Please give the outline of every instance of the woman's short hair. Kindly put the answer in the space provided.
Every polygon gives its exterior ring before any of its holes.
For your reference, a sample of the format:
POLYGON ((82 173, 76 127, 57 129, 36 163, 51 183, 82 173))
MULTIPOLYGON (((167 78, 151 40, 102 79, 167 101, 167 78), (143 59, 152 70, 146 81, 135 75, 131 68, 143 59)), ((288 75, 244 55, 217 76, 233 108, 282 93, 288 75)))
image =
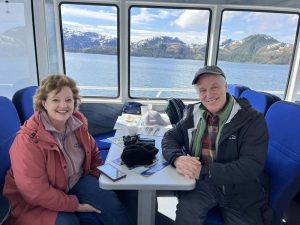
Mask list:
POLYGON ((45 110, 43 105, 43 101, 46 101, 48 95, 51 91, 56 90, 56 93, 58 93, 63 89, 61 88, 66 87, 66 86, 70 88, 73 94, 74 102, 74 111, 78 110, 81 99, 80 95, 79 94, 79 89, 78 89, 75 81, 69 77, 65 75, 50 75, 42 81, 39 87, 36 92, 35 96, 34 97, 34 110, 36 111, 40 111, 45 110))

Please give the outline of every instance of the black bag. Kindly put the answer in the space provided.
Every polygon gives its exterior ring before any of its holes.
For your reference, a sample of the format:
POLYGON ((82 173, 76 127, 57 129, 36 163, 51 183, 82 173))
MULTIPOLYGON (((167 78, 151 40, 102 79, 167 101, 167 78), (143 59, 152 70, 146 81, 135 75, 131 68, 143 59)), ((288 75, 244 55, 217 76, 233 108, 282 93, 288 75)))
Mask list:
POLYGON ((171 124, 176 124, 183 116, 183 112, 185 108, 185 104, 180 99, 176 98, 172 98, 168 100, 168 104, 166 110, 165 110, 170 120, 171 124))
POLYGON ((141 114, 141 105, 143 104, 136 102, 128 102, 124 104, 122 112, 124 113, 133 114, 141 114))
POLYGON ((142 138, 138 135, 131 135, 133 136, 128 135, 127 136, 123 136, 123 141, 125 146, 128 146, 129 145, 142 143, 145 144, 149 144, 153 145, 154 148, 155 144, 155 140, 154 139, 146 138, 142 138))
POLYGON ((158 149, 152 144, 144 143, 136 143, 134 144, 126 145, 121 156, 122 161, 129 167, 131 167, 139 165, 148 165, 152 164, 156 154, 158 153, 158 149))

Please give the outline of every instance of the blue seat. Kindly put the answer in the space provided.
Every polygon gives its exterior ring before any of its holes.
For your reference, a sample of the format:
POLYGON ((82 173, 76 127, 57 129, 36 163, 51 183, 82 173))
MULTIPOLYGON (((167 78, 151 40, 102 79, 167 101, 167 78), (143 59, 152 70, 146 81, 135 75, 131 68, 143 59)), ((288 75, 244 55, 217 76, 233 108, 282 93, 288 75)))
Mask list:
POLYGON ((228 84, 228 92, 232 95, 237 98, 239 98, 242 92, 248 89, 250 89, 246 86, 245 86, 237 84, 228 84))
MULTIPOLYGON (((10 168, 11 164, 10 165, 9 150, 11 145, 15 137, 15 136, 21 125, 20 120, 14 105, 11 100, 5 97, 0 96, 0 122, 1 126, 0 133, 0 186, 0 193, 2 193, 3 188, 5 179, 6 171, 10 168)), ((6 198, 0 195, 0 222, 4 221, 8 215, 10 208, 9 203, 6 198)))
POLYGON ((86 212, 82 213, 78 213, 79 218, 80 220, 80 224, 85 225, 103 225, 103 224, 98 218, 96 214, 96 213, 89 212, 86 212))
POLYGON ((105 161, 109 150, 112 142, 108 139, 115 136, 115 131, 110 131, 112 132, 107 132, 102 134, 94 135, 93 136, 95 140, 100 151, 101 157, 103 161, 105 161))
MULTIPOLYGON (((269 134, 269 140, 268 153, 265 168, 266 172, 270 178, 270 184, 269 205, 272 209, 273 213, 271 221, 271 225, 280 225, 282 221, 283 215, 292 200, 300 190, 300 141, 299 137, 300 129, 300 105, 283 101, 276 101, 269 109, 265 117, 267 123, 269 134)), ((209 212, 205 225, 221 225, 222 218, 218 209, 214 209, 209 212)))
POLYGON ((20 119, 22 124, 34 113, 33 101, 33 97, 35 94, 37 87, 38 86, 31 86, 24 88, 17 91, 13 96, 12 100, 17 110, 20 119))
POLYGON ((108 138, 114 137, 115 133, 115 130, 112 131, 100 134, 93 135, 94 138, 97 144, 98 148, 102 150, 103 149, 107 149, 107 150, 109 149, 111 145, 111 141, 108 138))
POLYGON ((270 140, 269 141, 269 148, 265 171, 269 174, 271 183, 271 189, 269 203, 273 211, 272 225, 281 225, 281 219, 285 210, 287 209, 290 202, 300 189, 300 141, 299 137, 300 129, 300 106, 296 104, 283 101, 278 101, 271 106, 266 115, 266 119, 268 127, 270 140))
POLYGON ((265 115, 270 106, 277 101, 281 100, 280 99, 280 98, 276 96, 269 93, 262 92, 258 92, 250 89, 247 89, 241 93, 240 98, 245 98, 249 101, 252 106, 252 107, 261 112, 265 115))

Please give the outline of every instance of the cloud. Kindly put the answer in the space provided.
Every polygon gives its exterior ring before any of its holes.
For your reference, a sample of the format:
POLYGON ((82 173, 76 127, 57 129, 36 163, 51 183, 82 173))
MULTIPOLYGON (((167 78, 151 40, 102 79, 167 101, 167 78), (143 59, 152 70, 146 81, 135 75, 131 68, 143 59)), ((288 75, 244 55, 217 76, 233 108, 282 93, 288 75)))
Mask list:
POLYGON ((118 36, 117 35, 117 28, 116 26, 102 25, 96 25, 98 26, 87 24, 82 24, 77 22, 67 21, 63 21, 63 26, 64 26, 70 29, 78 30, 84 32, 94 32, 98 33, 102 35, 106 35, 114 37, 118 36))
POLYGON ((208 11, 200 10, 185 10, 179 17, 179 18, 175 20, 173 24, 180 28, 184 29, 191 28, 199 28, 199 26, 203 26, 203 25, 207 26, 208 25, 209 13, 208 11))
POLYGON ((224 22, 228 22, 232 20, 236 20, 240 18, 237 17, 241 17, 239 16, 243 13, 242 12, 236 11, 224 11, 222 21, 224 22))
POLYGON ((285 30, 291 28, 291 25, 296 31, 297 21, 295 18, 296 16, 298 19, 298 16, 286 14, 274 13, 263 13, 261 14, 257 14, 257 18, 258 28, 261 30, 270 30, 274 31, 279 30, 285 30))
MULTIPOLYGON (((112 13, 113 12, 106 12, 102 10, 95 11, 86 9, 82 9, 74 7, 65 6, 63 5, 61 10, 63 16, 70 16, 84 18, 82 17, 94 19, 99 19, 116 22, 117 20, 117 16, 116 11, 112 13)), ((114 8, 113 6, 112 8, 114 8)))
POLYGON ((298 15, 292 14, 279 13, 271 12, 254 12, 246 11, 242 12, 230 11, 225 11, 224 16, 223 22, 226 22, 226 25, 222 27, 222 34, 223 35, 222 40, 227 36, 233 39, 238 40, 254 34, 264 34, 269 35, 273 37, 282 42, 286 42, 291 43, 291 40, 294 40, 294 36, 296 31, 298 19, 298 15), (226 27, 226 30, 223 28, 226 27))
POLYGON ((261 33, 269 35, 273 37, 282 42, 293 43, 296 32, 298 17, 298 16, 290 14, 276 13, 255 13, 253 17, 254 17, 252 22, 253 23, 249 24, 248 33, 252 34, 257 33, 261 33))
POLYGON ((164 19, 170 16, 171 15, 169 11, 167 10, 161 10, 163 9, 158 10, 158 13, 152 14, 148 8, 140 8, 140 13, 136 15, 131 15, 131 23, 134 24, 142 24, 151 22, 155 20, 162 19, 164 19))

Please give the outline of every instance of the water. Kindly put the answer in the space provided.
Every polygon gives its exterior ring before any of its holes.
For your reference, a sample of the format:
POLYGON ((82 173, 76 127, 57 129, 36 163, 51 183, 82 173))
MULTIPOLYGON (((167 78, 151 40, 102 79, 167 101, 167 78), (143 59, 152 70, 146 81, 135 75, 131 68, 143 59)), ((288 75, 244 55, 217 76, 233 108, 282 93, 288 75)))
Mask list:
POLYGON ((17 57, 15 56, 7 57, 0 57, 0 96, 5 96, 11 99, 14 93, 22 88, 27 87, 33 85, 37 85, 37 79, 36 64, 32 61, 30 57, 22 56, 17 57))
MULTIPOLYGON (((203 61, 162 58, 140 57, 130 57, 130 93, 131 97, 155 98, 168 98, 172 97, 187 98, 197 98, 195 91, 191 83, 195 73, 204 63, 203 61)), ((111 55, 86 54, 82 53, 66 53, 66 68, 67 74, 75 79, 81 87, 81 95, 86 96, 95 96, 118 97, 118 69, 117 56, 111 55)), ((289 65, 244 64, 240 63, 219 62, 219 64, 226 74, 228 83, 235 83, 245 85, 255 90, 266 91, 277 95, 283 99, 286 84, 288 79, 289 65)), ((0 76, 1 80, 0 89, 0 94, 4 96, 11 97, 18 90, 26 86, 35 85, 37 81, 35 67, 28 67, 33 64, 25 58, 19 57, 5 59, 1 57, 0 62, 0 76)), ((297 99, 300 99, 299 94, 297 99)))
MULTIPOLYGON (((200 67, 204 65, 204 61, 194 60, 188 60, 164 58, 138 57, 130 57, 130 93, 131 97, 160 98, 178 97, 183 98, 196 98, 195 92, 191 82, 195 73, 200 67)), ((111 97, 116 97, 118 94, 118 80, 117 76, 118 72, 117 56, 111 55, 103 55, 79 53, 66 53, 66 68, 67 74, 75 79, 80 86, 88 86, 80 92, 83 95, 99 95, 111 97), (98 86, 107 88, 101 90, 98 86)), ((219 62, 219 66, 223 69, 226 75, 228 83, 243 84, 254 90, 271 92, 283 98, 284 92, 288 78, 289 65, 248 64, 244 63, 219 62)))

